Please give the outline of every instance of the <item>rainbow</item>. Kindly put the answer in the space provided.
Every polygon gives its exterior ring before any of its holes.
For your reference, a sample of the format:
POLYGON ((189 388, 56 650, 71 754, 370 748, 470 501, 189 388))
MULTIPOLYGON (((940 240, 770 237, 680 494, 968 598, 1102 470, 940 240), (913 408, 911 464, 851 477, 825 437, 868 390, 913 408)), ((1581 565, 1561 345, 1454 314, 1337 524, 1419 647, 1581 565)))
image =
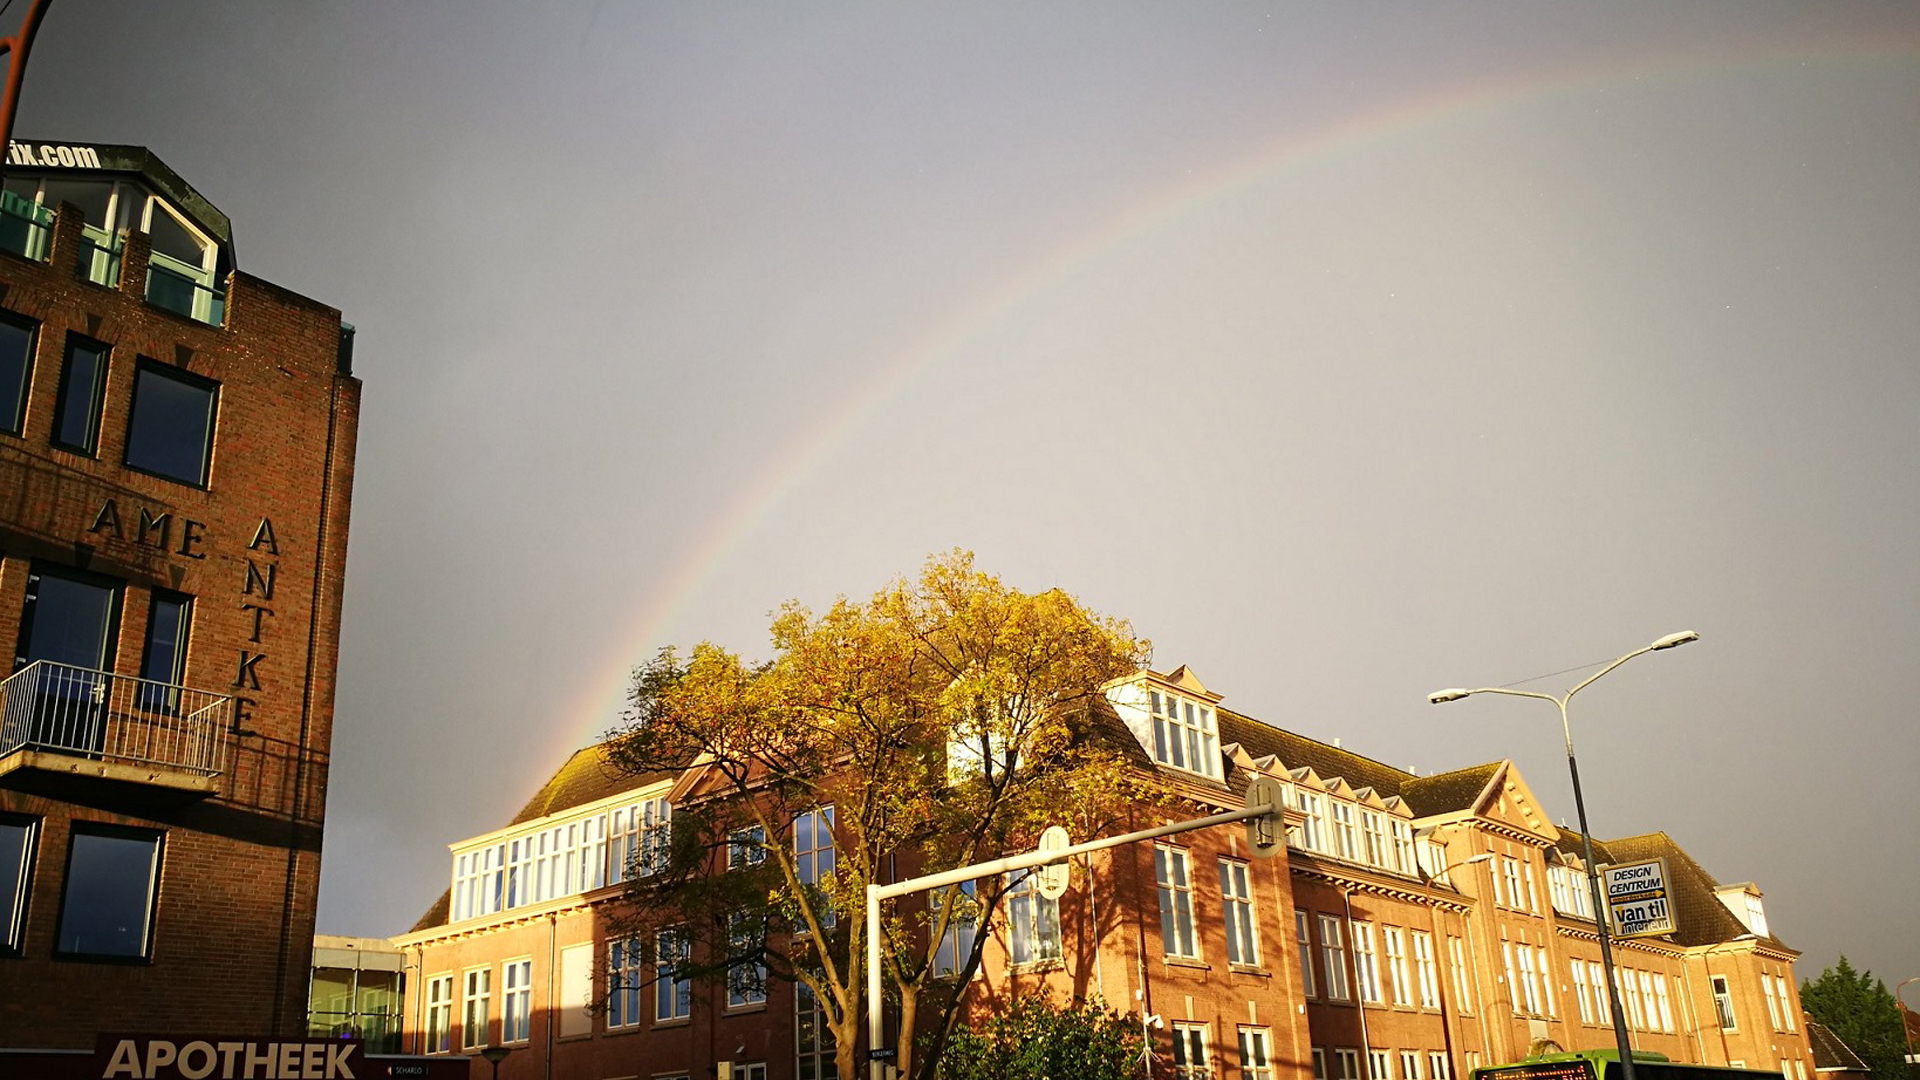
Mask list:
POLYGON ((1732 74, 1801 74, 1808 65, 1920 65, 1920 25, 1903 39, 1840 35, 1812 46, 1803 41, 1766 53, 1669 54, 1622 68, 1618 63, 1581 69, 1525 72, 1506 79, 1453 87, 1442 93, 1383 105, 1289 137, 1128 205, 1077 238, 1043 254, 954 309, 879 368, 861 388, 801 430, 768 459, 768 466, 735 494, 647 602, 636 608, 625 630, 607 641, 591 665, 599 674, 562 710, 553 760, 528 760, 545 771, 522 779, 535 787, 559 759, 602 736, 618 720, 633 666, 669 641, 685 611, 722 569, 759 520, 821 460, 833 446, 919 375, 1125 244, 1171 224, 1204 205, 1375 148, 1393 139, 1537 101, 1624 85, 1643 88, 1653 84, 1732 74))

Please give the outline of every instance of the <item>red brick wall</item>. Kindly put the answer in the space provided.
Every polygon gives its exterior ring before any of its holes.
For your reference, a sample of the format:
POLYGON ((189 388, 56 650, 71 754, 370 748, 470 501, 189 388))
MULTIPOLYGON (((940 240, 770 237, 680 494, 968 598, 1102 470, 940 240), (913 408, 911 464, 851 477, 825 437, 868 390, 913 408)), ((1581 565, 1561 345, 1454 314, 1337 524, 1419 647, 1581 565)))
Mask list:
POLYGON ((225 327, 211 327, 148 305, 140 297, 145 237, 130 238, 121 290, 104 289, 70 276, 78 221, 62 214, 48 265, 0 253, 0 307, 40 323, 23 432, 0 436, 0 656, 14 657, 27 572, 34 562, 80 568, 123 581, 114 668, 129 675, 139 669, 151 589, 169 589, 195 597, 184 684, 246 698, 215 797, 177 807, 17 774, 0 778, 0 809, 42 819, 22 956, 0 958, 0 1046, 90 1047, 96 1030, 179 1030, 293 1034, 303 1030, 334 692, 334 679, 360 385, 337 370, 339 312, 242 274, 231 277, 225 327), (150 963, 126 965, 52 959, 71 820, 132 825, 165 831, 164 851, 150 963), (220 384, 208 486, 202 489, 122 468, 136 356, 179 367, 220 384), (49 446, 66 335, 71 330, 111 345, 96 457, 86 458, 49 446), (169 544, 139 532, 141 512, 169 516, 169 544), (274 579, 271 599, 248 588, 249 563, 274 579), (120 528, 99 520, 110 503, 120 528))

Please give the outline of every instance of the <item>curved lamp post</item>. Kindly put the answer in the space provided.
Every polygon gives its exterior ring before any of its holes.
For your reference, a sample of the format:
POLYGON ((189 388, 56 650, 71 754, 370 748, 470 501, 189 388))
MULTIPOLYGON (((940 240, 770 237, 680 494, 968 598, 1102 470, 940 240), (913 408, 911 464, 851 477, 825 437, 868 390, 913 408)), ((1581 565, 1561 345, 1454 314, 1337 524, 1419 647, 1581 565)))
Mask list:
POLYGON ((1628 661, 1649 652, 1669 649, 1698 640, 1699 635, 1692 631, 1682 631, 1664 636, 1611 662, 1561 696, 1504 687, 1452 688, 1435 691, 1429 695, 1429 702, 1436 705, 1459 700, 1474 694, 1494 694, 1541 699, 1556 704, 1561 716, 1565 746, 1582 841, 1590 894, 1606 978, 1609 1004, 1623 1080, 1635 1080, 1630 1041, 1625 1025, 1612 959, 1607 910, 1601 896, 1587 819, 1568 717, 1568 703, 1575 694, 1628 661))

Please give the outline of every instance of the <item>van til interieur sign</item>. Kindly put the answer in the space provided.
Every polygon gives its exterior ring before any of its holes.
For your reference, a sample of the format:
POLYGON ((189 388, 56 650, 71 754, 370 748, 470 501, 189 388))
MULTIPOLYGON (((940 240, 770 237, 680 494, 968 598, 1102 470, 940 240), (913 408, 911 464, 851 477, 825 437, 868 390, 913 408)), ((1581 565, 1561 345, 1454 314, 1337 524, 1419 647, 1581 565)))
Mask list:
POLYGON ((1667 868, 1663 858, 1605 866, 1601 871, 1612 932, 1619 937, 1649 936, 1672 933, 1675 928, 1667 868))

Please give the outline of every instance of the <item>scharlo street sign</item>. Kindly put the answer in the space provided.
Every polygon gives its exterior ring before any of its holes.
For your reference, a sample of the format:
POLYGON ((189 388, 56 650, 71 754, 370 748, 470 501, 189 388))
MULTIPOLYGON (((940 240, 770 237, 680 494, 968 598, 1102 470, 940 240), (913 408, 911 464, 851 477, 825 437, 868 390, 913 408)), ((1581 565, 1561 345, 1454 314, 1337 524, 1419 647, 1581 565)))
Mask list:
POLYGON ((1654 859, 1605 867, 1601 870, 1613 935, 1620 937, 1649 936, 1671 933, 1675 930, 1667 869, 1664 859, 1654 859))

